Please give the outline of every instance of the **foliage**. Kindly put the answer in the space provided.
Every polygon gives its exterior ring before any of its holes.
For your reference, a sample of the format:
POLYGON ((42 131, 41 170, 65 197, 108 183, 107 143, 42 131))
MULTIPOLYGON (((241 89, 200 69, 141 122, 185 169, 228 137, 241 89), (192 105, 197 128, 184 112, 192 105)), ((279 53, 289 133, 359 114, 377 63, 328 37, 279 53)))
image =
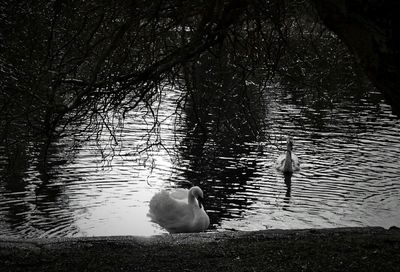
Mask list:
POLYGON ((13 0, 5 0, 1 4, 1 85, 2 128, 2 141, 10 140, 9 134, 29 135, 40 141, 45 138, 47 148, 56 135, 59 128, 82 118, 91 120, 90 124, 102 124, 101 129, 96 125, 93 130, 112 129, 105 120, 108 112, 117 111, 123 119, 124 114, 143 104, 151 110, 151 105, 161 86, 167 82, 172 86, 182 85, 184 65, 218 44, 230 47, 230 55, 233 59, 246 54, 248 62, 239 67, 245 74, 253 73, 254 63, 267 61, 265 57, 273 40, 274 24, 279 21, 273 12, 279 6, 278 2, 246 1, 154 1, 68 1, 37 1, 26 3, 13 0))
POLYGON ((294 46, 299 35, 308 35, 314 39, 316 34, 298 26, 308 25, 310 6, 303 0, 268 0, 161 1, 113 1, 43 0, 24 2, 13 0, 5 0, 0 3, 0 21, 2 26, 0 36, 0 88, 1 128, 0 143, 10 161, 27 153, 32 153, 28 149, 38 146, 45 165, 49 147, 72 123, 83 123, 96 139, 106 134, 114 145, 118 144, 117 133, 121 128, 127 115, 133 112, 145 112, 153 117, 153 123, 149 128, 148 147, 155 145, 162 146, 162 140, 150 136, 159 133, 158 105, 164 94, 173 89, 183 90, 177 101, 176 115, 179 122, 182 111, 186 114, 185 124, 192 135, 198 135, 200 147, 207 142, 217 142, 225 147, 233 141, 238 142, 261 139, 264 114, 263 93, 278 69, 296 75, 298 69, 310 63, 309 59, 294 63, 284 54, 294 46), (294 29, 301 30, 293 34, 294 29))

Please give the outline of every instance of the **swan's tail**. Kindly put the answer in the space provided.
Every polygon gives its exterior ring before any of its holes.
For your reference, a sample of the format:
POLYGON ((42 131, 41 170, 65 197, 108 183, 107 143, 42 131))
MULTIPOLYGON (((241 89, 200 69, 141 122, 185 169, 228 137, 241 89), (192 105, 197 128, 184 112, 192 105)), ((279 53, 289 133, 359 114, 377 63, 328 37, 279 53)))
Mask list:
POLYGON ((163 190, 160 192, 155 194, 150 201, 149 206, 149 211, 147 215, 151 220, 152 221, 156 223, 159 223, 157 219, 159 216, 159 215, 163 213, 163 207, 161 204, 165 202, 169 197, 167 192, 163 190))

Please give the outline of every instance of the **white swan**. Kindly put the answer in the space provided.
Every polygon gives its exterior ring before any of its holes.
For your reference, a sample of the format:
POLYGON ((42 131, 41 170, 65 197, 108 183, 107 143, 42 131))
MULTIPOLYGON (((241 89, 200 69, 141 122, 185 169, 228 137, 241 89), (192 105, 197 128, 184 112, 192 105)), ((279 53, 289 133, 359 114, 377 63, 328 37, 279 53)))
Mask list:
POLYGON ((293 173, 294 171, 298 171, 300 170, 300 166, 298 157, 292 152, 293 148, 293 143, 292 139, 288 135, 287 140, 287 148, 286 152, 278 157, 275 163, 275 168, 280 171, 284 173, 293 173))
POLYGON ((189 190, 185 189, 178 189, 171 191, 162 190, 161 192, 155 194, 152 198, 149 205, 150 207, 148 215, 152 221, 158 224, 169 232, 171 233, 194 232, 201 232, 206 230, 210 223, 209 218, 202 205, 203 192, 197 185, 189 190))

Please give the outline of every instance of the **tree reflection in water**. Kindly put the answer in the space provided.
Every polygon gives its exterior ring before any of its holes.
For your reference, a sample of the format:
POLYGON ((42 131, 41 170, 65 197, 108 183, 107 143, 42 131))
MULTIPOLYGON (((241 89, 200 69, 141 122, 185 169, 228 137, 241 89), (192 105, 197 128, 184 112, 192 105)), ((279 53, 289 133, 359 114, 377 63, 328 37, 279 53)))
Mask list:
POLYGON ((262 97, 261 90, 252 85, 248 85, 249 78, 238 73, 228 56, 229 52, 222 49, 218 58, 214 58, 211 54, 203 54, 201 60, 191 64, 186 70, 186 87, 189 94, 184 112, 186 117, 184 125, 186 134, 179 148, 179 155, 186 169, 183 178, 193 184, 201 186, 206 193, 206 203, 213 226, 218 224, 220 218, 228 218, 241 217, 243 212, 252 203, 251 199, 237 196, 248 188, 247 182, 256 175, 256 161, 252 159, 248 160, 253 149, 245 144, 259 141, 262 137, 264 113, 265 106, 262 97))

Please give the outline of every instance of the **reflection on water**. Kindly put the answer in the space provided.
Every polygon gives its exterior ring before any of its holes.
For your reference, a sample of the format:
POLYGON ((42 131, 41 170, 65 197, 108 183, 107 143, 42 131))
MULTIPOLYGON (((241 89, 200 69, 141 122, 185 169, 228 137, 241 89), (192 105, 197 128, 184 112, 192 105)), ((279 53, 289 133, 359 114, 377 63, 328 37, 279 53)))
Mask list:
MULTIPOLYGON (((164 71, 175 61, 155 61, 152 65, 160 64, 157 82, 143 84, 138 91, 133 88, 130 95, 115 97, 108 89, 121 86, 136 86, 136 80, 104 71, 105 78, 122 78, 120 82, 95 91, 88 101, 99 97, 97 105, 86 105, 84 97, 77 100, 84 107, 69 120, 77 121, 65 131, 60 126, 55 134, 50 128, 65 121, 61 116, 73 99, 69 96, 81 92, 64 86, 80 86, 79 81, 69 79, 65 83, 51 68, 43 71, 46 76, 38 78, 37 71, 29 69, 15 78, 11 73, 17 66, 4 73, 10 76, 2 81, 10 88, 0 93, 2 113, 0 117, 0 235, 22 237, 50 237, 108 235, 150 235, 165 232, 147 219, 148 204, 153 194, 163 188, 201 186, 205 194, 205 206, 211 220, 211 230, 256 230, 268 228, 308 228, 350 226, 400 226, 399 204, 400 186, 398 160, 400 153, 400 121, 391 114, 390 108, 362 77, 358 76, 346 47, 325 28, 310 22, 307 14, 297 17, 297 11, 282 21, 272 16, 273 24, 255 24, 250 20, 231 29, 226 38, 188 60, 164 75, 164 71), (274 169, 274 161, 285 149, 286 135, 291 135, 295 141, 294 151, 300 158, 302 170, 286 177, 274 169), (120 107, 113 112, 102 112, 110 108, 115 99, 120 107), (15 87, 29 90, 26 96, 13 91, 15 87), (35 96, 35 91, 46 96, 47 105, 35 96), (115 129, 115 136, 108 133, 110 127, 115 129), (284 27, 275 33, 275 24, 284 27), (124 96, 129 102, 119 101, 124 96), (80 120, 81 115, 90 120, 80 120)), ((196 20, 181 28, 182 43, 188 42, 185 31, 191 32, 196 20)), ((111 60, 104 60, 105 67, 118 69, 111 60)), ((85 72, 72 69, 77 76, 86 78, 85 72)), ((173 32, 164 46, 175 41, 173 32)), ((98 85, 91 82, 85 91, 98 85)), ((112 56, 118 59, 126 53, 112 56)), ((169 54, 161 50, 160 56, 169 54)))
MULTIPOLYGON (((147 153, 134 152, 139 144, 144 141, 149 120, 128 117, 122 132, 122 141, 117 154, 107 165, 103 162, 93 141, 77 146, 74 154, 67 152, 71 147, 71 139, 78 136, 70 135, 59 140, 50 151, 50 165, 46 172, 37 171, 33 165, 20 160, 18 175, 10 176, 3 174, 0 186, 0 235, 10 236, 33 237, 117 235, 150 235, 165 232, 146 218, 149 201, 153 194, 162 188, 180 186, 200 185, 205 193, 205 206, 211 220, 211 230, 255 230, 269 228, 306 228, 352 226, 400 226, 399 203, 400 188, 398 160, 400 153, 400 121, 390 114, 390 109, 377 94, 370 98, 352 101, 350 96, 333 102, 334 107, 325 108, 298 102, 305 90, 293 90, 289 92, 275 85, 266 104, 264 140, 244 131, 234 133, 227 120, 217 126, 215 122, 215 107, 205 107, 201 117, 206 119, 207 134, 196 130, 197 121, 191 121, 192 117, 188 116, 186 124, 176 129, 171 114, 175 108, 174 102, 180 93, 170 90, 166 95, 165 103, 159 108, 160 119, 164 120, 160 127, 164 147, 155 146, 147 153), (302 169, 291 176, 284 176, 273 168, 275 160, 285 148, 285 141, 288 134, 294 138, 295 143, 294 150, 301 160, 302 169)), ((1 157, 3 167, 5 158, 1 157)))

